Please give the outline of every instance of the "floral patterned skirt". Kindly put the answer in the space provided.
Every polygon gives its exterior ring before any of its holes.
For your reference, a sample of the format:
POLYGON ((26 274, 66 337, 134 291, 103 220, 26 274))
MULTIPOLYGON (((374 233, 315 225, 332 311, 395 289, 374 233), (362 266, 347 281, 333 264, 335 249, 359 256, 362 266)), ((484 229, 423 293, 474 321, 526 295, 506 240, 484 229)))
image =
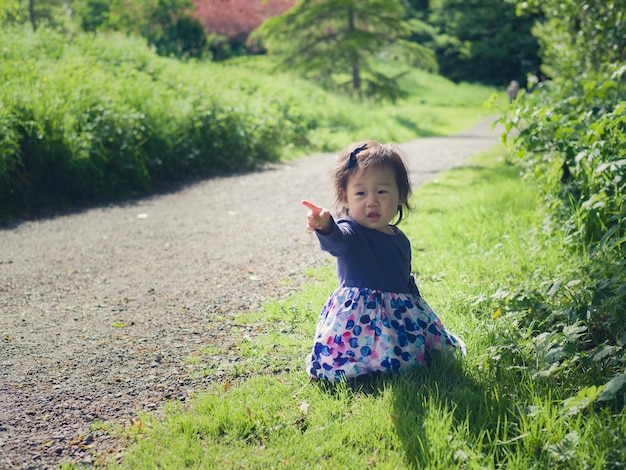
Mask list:
POLYGON ((310 377, 323 378, 332 381, 348 380, 364 374, 401 371, 415 365, 424 364, 429 356, 444 350, 461 350, 465 355, 465 344, 445 329, 438 317, 421 296, 383 292, 367 288, 341 287, 332 293, 321 311, 317 326, 313 349, 305 362, 310 377))

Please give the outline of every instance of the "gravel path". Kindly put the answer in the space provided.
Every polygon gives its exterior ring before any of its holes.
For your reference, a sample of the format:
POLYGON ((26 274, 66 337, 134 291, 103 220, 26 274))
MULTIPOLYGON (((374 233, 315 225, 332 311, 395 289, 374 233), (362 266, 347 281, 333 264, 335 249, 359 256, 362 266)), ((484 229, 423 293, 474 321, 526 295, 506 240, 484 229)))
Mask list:
MULTIPOLYGON (((89 466, 97 465, 99 456, 121 452, 121 445, 102 431, 88 428, 94 421, 130 423, 138 411, 158 410, 165 399, 183 399, 195 390, 203 389, 211 378, 195 378, 186 359, 201 348, 232 343, 243 333, 233 320, 235 313, 258 308, 264 299, 281 297, 300 285, 305 268, 328 261, 314 238, 305 229, 305 210, 298 202, 304 198, 328 206, 332 200, 327 176, 335 154, 319 154, 276 165, 261 171, 206 180, 167 194, 51 218, 24 222, 9 228, 0 229, 0 469, 56 468, 66 460, 89 466)), ((415 188, 440 172, 463 164, 464 159, 495 144, 499 134, 492 131, 489 120, 455 137, 418 139, 401 145, 408 157, 415 188)), ((224 357, 224 361, 237 361, 236 357, 224 357)))

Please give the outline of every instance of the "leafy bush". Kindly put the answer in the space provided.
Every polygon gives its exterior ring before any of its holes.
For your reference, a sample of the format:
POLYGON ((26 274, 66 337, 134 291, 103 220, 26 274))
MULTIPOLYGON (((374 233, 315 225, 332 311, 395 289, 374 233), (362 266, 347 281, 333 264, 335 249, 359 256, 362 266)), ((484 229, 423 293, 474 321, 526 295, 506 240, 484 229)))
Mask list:
POLYGON ((29 213, 45 206, 62 202, 111 200, 181 179, 252 167, 262 162, 276 160, 288 143, 306 144, 310 119, 299 111, 300 105, 292 93, 282 91, 279 85, 269 85, 260 80, 255 85, 239 67, 208 64, 183 63, 158 56, 140 40, 117 35, 77 36, 70 40, 50 31, 30 32, 14 28, 0 35, 16 46, 3 51, 0 125, 3 129, 1 141, 0 192, 3 197, 3 216, 29 213), (257 93, 258 87, 264 87, 263 93, 257 93))
POLYGON ((547 203, 552 210, 552 220, 545 225, 552 233, 562 233, 564 243, 574 262, 565 266, 552 278, 540 276, 522 288, 513 289, 506 297, 508 309, 520 315, 520 324, 532 329, 534 350, 527 353, 537 356, 536 376, 578 387, 571 391, 578 401, 608 400, 617 396, 623 405, 624 396, 619 394, 626 381, 626 204, 626 91, 623 86, 626 66, 613 63, 573 81, 558 77, 542 84, 535 92, 523 96, 507 112, 504 119, 507 131, 519 130, 514 151, 522 168, 536 178, 547 203), (589 383, 590 377, 603 377, 603 383, 589 383))
POLYGON ((510 118, 508 129, 517 124, 522 127, 519 137, 523 143, 519 150, 525 165, 543 179, 554 208, 565 225, 570 240, 590 246, 599 242, 623 244, 625 212, 624 201, 626 154, 624 143, 626 139, 626 93, 621 84, 626 74, 626 65, 599 76, 576 82, 548 82, 536 93, 526 95, 510 118))

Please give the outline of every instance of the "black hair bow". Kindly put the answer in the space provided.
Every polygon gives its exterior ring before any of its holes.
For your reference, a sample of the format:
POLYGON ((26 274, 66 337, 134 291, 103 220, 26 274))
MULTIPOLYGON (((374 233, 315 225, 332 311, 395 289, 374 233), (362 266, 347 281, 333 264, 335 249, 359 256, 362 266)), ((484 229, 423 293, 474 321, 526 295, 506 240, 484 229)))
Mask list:
POLYGON ((357 164, 357 157, 359 153, 367 148, 367 144, 363 144, 363 145, 354 149, 350 154, 350 156, 346 164, 346 169, 349 169, 357 164))

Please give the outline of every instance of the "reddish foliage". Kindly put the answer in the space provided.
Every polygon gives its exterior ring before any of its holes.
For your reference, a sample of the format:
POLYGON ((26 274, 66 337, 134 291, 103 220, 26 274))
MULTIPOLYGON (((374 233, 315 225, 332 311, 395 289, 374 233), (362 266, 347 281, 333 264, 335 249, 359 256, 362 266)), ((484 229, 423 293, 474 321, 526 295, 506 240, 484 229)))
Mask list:
POLYGON ((261 24, 266 18, 283 13, 295 4, 295 0, 192 0, 196 7, 195 15, 205 26, 209 32, 225 36, 229 40, 237 39, 242 40, 253 30, 261 24))

